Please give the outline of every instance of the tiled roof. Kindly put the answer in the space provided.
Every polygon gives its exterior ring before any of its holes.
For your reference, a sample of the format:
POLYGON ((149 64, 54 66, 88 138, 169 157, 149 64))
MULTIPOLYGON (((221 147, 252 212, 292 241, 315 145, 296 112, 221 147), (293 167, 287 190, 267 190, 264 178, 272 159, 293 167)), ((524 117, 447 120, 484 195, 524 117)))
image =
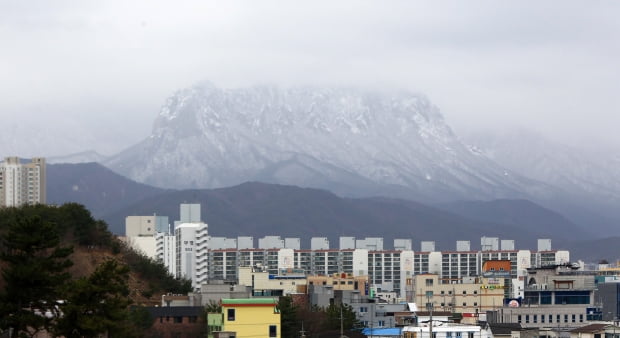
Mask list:
POLYGON ((610 324, 591 324, 584 326, 572 330, 569 332, 580 333, 591 333, 603 331, 610 324))

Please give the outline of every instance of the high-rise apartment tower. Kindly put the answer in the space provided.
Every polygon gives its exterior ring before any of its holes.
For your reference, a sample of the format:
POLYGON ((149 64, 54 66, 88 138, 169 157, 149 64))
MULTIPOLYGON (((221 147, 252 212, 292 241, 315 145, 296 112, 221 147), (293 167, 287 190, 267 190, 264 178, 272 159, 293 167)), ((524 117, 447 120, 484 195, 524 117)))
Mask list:
POLYGON ((31 162, 27 163, 22 163, 18 157, 7 157, 4 161, 0 163, 0 207, 13 207, 28 204, 46 203, 46 166, 44 158, 33 158, 31 162))

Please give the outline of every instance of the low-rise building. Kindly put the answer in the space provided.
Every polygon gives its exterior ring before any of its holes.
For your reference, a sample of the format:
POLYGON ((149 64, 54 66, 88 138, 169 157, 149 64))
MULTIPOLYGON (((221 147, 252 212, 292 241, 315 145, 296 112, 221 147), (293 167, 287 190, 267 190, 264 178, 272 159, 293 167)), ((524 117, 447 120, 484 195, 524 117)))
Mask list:
POLYGON ((239 267, 239 285, 250 286, 252 290, 252 296, 257 297, 268 296, 266 297, 288 295, 293 293, 304 292, 307 284, 307 280, 303 271, 295 269, 282 269, 279 274, 275 275, 257 268, 249 267, 239 267))
POLYGON ((431 307, 435 310, 462 314, 464 323, 476 323, 488 311, 503 307, 504 287, 503 280, 490 278, 463 278, 459 282, 447 283, 441 280, 437 274, 422 274, 412 277, 411 289, 415 290, 414 295, 415 303, 426 305, 425 308, 431 307))
POLYGON ((262 337, 277 338, 281 337, 280 313, 277 308, 278 302, 276 298, 249 298, 247 299, 223 299, 221 304, 224 317, 222 330, 236 333, 236 338, 253 337, 262 337))

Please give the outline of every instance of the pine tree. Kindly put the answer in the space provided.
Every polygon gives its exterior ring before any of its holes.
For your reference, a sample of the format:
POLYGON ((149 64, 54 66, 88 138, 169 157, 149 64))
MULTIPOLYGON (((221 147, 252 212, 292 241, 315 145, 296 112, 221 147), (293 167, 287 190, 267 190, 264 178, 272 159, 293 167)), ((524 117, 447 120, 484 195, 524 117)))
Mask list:
POLYGON ((59 291, 59 286, 63 285, 71 275, 65 270, 73 264, 68 258, 73 251, 72 247, 64 247, 60 245, 60 237, 55 224, 45 222, 38 216, 26 216, 15 218, 9 225, 7 230, 1 235, 2 245, 0 258, 6 265, 2 272, 6 285, 0 296, 0 327, 4 329, 12 329, 13 337, 22 336, 29 336, 42 329, 48 330, 59 314, 56 302, 61 298, 59 291))
POLYGON ((68 284, 66 290, 66 303, 61 306, 63 316, 58 321, 55 333, 67 337, 97 337, 101 334, 106 334, 113 337, 130 337, 135 333, 128 306, 132 302, 127 298, 129 294, 128 279, 129 268, 119 263, 115 260, 110 259, 100 264, 90 276, 80 278, 68 284))
POLYGON ((292 338, 297 337, 301 328, 300 322, 297 316, 297 306, 293 302, 292 297, 288 296, 280 297, 278 304, 278 308, 280 312, 281 320, 281 336, 284 338, 292 338))

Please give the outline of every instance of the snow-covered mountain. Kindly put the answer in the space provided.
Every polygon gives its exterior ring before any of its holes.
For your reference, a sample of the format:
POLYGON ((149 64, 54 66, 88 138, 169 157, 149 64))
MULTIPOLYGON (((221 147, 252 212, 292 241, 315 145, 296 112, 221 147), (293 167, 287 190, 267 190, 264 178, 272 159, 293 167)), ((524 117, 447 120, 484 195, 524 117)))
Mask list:
MULTIPOLYGON (((567 193, 563 200, 570 199, 602 215, 612 213, 614 218, 620 218, 617 207, 620 202, 620 151, 581 148, 558 143, 530 130, 517 129, 500 132, 478 132, 469 134, 465 138, 468 143, 499 164, 521 175, 550 184, 559 188, 567 193)), ((612 223, 616 228, 619 221, 613 219, 612 223)), ((571 210, 562 210, 567 214, 571 214, 571 210)))
POLYGON ((252 180, 329 189, 339 193, 353 195, 389 194, 435 200, 510 197, 546 197, 554 193, 552 188, 517 175, 496 164, 480 152, 463 144, 444 121, 438 109, 425 96, 402 91, 376 91, 353 88, 322 88, 312 87, 282 88, 267 86, 233 89, 218 88, 208 82, 178 91, 166 100, 157 118, 151 136, 140 143, 107 160, 105 164, 120 173, 138 181, 162 187, 187 188, 208 188, 228 186, 252 180))

